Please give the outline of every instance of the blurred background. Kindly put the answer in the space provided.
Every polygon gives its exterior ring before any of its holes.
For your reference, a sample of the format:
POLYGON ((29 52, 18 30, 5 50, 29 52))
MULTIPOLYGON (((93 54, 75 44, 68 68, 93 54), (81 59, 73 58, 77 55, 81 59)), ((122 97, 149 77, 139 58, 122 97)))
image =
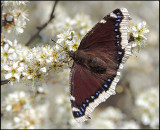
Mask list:
MULTIPOLYGON (((36 109, 27 113, 22 113, 19 117, 13 113, 6 113, 6 111, 1 110, 1 121, 2 125, 1 128, 19 128, 24 126, 20 120, 26 120, 25 124, 33 126, 27 128, 80 128, 85 129, 93 128, 104 129, 108 128, 112 129, 117 128, 135 129, 150 128, 159 129, 159 1, 59 1, 55 11, 55 18, 62 22, 66 20, 67 16, 73 18, 77 13, 82 13, 88 16, 92 23, 92 27, 95 24, 111 11, 117 8, 123 7, 127 8, 133 22, 138 23, 144 21, 149 25, 149 29, 150 31, 147 37, 146 45, 137 56, 130 57, 123 69, 120 81, 117 85, 116 90, 117 94, 109 98, 106 102, 102 103, 96 108, 92 114, 92 119, 81 124, 77 123, 73 118, 70 106, 69 81, 69 77, 70 69, 66 69, 58 74, 52 73, 48 75, 49 79, 42 84, 39 91, 44 93, 39 93, 35 95, 35 88, 31 87, 26 87, 18 83, 14 86, 5 85, 1 86, 1 102, 6 103, 8 96, 11 93, 23 91, 22 95, 28 100, 34 97, 35 101, 33 105, 36 109)), ((27 8, 29 11, 29 17, 30 21, 27 24, 26 28, 22 34, 16 38, 20 43, 25 44, 37 31, 37 27, 42 25, 49 19, 54 3, 53 1, 32 1, 27 4, 27 8)), ((50 38, 55 38, 57 34, 47 34, 44 30, 41 34, 42 38, 41 42, 46 42, 50 38)), ((15 35, 9 34, 5 36, 11 40, 15 40, 15 35)), ((2 106, 6 105, 1 104, 2 106)))

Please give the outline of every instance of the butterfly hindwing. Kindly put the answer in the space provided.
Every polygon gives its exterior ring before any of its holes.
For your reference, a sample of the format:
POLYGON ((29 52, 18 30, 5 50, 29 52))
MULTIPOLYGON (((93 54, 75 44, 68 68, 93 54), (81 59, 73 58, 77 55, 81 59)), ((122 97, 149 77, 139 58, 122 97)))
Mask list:
MULTIPOLYGON (((105 88, 102 87, 103 79, 98 79, 97 80, 96 75, 92 74, 92 72, 82 67, 75 63, 74 64, 71 70, 72 74, 71 77, 74 81, 73 83, 71 80, 71 99, 72 111, 75 118, 79 120, 79 119, 83 121, 89 118, 90 118, 90 112, 93 111, 93 107, 95 107, 95 105, 93 105, 91 108, 91 104, 95 104, 94 103, 94 100, 98 98, 105 89, 105 88)), ((104 98, 104 96, 100 96, 103 98, 104 98)))

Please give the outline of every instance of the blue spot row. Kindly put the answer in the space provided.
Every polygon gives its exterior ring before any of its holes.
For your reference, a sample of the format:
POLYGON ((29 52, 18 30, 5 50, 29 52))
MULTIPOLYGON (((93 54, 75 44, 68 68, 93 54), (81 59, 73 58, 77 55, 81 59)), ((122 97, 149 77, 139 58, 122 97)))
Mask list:
POLYGON ((81 111, 84 112, 84 110, 81 106, 81 111))
POLYGON ((116 42, 116 46, 120 46, 120 41, 118 39, 116 42))
POLYGON ((111 79, 110 78, 106 81, 111 82, 111 79))
POLYGON ((89 103, 89 101, 90 100, 86 99, 86 103, 89 103))
POLYGON ((115 22, 120 22, 122 20, 119 18, 115 20, 117 21, 115 22))
POLYGON ((103 87, 108 88, 108 85, 106 84, 103 85, 105 86, 103 87))
POLYGON ((117 61, 120 61, 121 59, 121 57, 117 57, 117 61))
POLYGON ((120 37, 119 33, 118 35, 117 33, 116 38, 119 39, 120 37))
POLYGON ((82 104, 85 109, 86 105, 87 104, 82 104))
POLYGON ((99 95, 97 91, 96 94, 97 97, 99 95))
POLYGON ((118 27, 119 25, 119 23, 115 23, 115 26, 118 27))
POLYGON ((79 112, 76 112, 76 115, 79 116, 79 112))
MULTIPOLYGON (((91 94, 90 99, 86 99, 85 102, 87 103, 83 103, 82 106, 81 106, 79 111, 74 112, 74 115, 77 117, 82 116, 84 113, 87 106, 88 103, 89 105, 90 101, 93 101, 97 96, 98 98, 98 96, 101 92, 101 90, 97 90, 99 91, 96 91, 95 95, 92 95, 91 94)), ((112 79, 108 79, 109 83, 111 80, 112 79)), ((106 87, 109 87, 107 86, 109 85, 105 84, 106 87)))
POLYGON ((123 17, 123 16, 120 10, 115 10, 114 12, 117 16, 119 18, 123 17))
POLYGON ((121 34, 119 32, 119 26, 123 16, 120 10, 118 9, 113 12, 114 13, 115 13, 117 17, 117 19, 115 19, 115 25, 114 23, 115 27, 114 32, 116 33, 115 36, 116 40, 117 38, 116 45, 116 46, 120 46, 120 42, 121 34))
POLYGON ((118 54, 121 55, 122 55, 122 51, 118 51, 118 54))
POLYGON ((96 96, 98 96, 101 92, 99 90, 96 92, 96 96))
POLYGON ((120 12, 116 12, 116 14, 118 18, 122 18, 123 17, 120 12))
POLYGON ((117 32, 119 31, 116 27, 114 31, 117 32))
POLYGON ((85 110, 81 107, 81 111, 77 111, 76 114, 76 116, 82 116, 85 110), (82 114, 82 112, 83 112, 83 113, 82 114))
POLYGON ((116 12, 117 17, 118 16, 121 16, 121 13, 120 12, 116 12))
POLYGON ((124 16, 117 16, 117 18, 122 18, 124 16))
POLYGON ((79 114, 82 115, 82 113, 83 112, 79 111, 79 114))
POLYGON ((96 97, 92 96, 91 95, 91 99, 94 99, 96 97))

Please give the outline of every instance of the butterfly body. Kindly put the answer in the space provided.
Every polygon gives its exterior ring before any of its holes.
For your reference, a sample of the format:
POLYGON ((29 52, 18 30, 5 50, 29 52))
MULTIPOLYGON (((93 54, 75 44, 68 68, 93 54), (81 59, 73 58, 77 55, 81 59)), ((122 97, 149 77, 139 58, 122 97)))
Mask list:
POLYGON ((101 74, 102 73, 106 73, 107 66, 106 62, 97 56, 95 55, 97 54, 86 52, 88 51, 78 50, 74 52, 70 52, 72 53, 71 55, 72 59, 76 62, 75 63, 81 66, 85 69, 87 69, 91 71, 92 72, 101 74))
POLYGON ((70 86, 71 99, 70 97, 71 102, 72 112, 74 117, 78 122, 82 122, 88 120, 91 116, 91 112, 101 103, 105 101, 112 95, 114 95, 116 86, 120 78, 120 71, 123 67, 123 65, 129 57, 130 53, 130 46, 128 46, 127 33, 127 29, 128 21, 131 19, 126 8, 120 8, 113 11, 106 16, 99 22, 86 34, 82 40, 76 52, 69 51, 69 55, 74 61, 73 65, 71 69, 70 78, 70 86))

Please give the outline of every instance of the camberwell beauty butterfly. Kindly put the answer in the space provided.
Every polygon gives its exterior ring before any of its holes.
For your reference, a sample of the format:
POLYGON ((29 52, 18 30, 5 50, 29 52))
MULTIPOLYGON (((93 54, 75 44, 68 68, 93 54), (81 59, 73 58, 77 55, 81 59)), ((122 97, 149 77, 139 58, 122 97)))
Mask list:
POLYGON ((111 96, 115 94, 115 89, 116 85, 120 78, 120 71, 123 67, 123 65, 126 61, 131 53, 130 52, 130 46, 128 46, 127 33, 127 29, 128 23, 131 19, 126 8, 120 8, 113 11, 105 17, 90 30, 82 40, 78 49, 74 52, 69 52, 70 57, 74 60, 73 67, 72 65, 71 72, 70 83, 71 87, 70 92, 71 90, 71 99, 70 97, 71 102, 72 110, 74 118, 79 122, 82 122, 91 118, 91 113, 94 109, 96 107, 102 102, 103 102, 111 96))

